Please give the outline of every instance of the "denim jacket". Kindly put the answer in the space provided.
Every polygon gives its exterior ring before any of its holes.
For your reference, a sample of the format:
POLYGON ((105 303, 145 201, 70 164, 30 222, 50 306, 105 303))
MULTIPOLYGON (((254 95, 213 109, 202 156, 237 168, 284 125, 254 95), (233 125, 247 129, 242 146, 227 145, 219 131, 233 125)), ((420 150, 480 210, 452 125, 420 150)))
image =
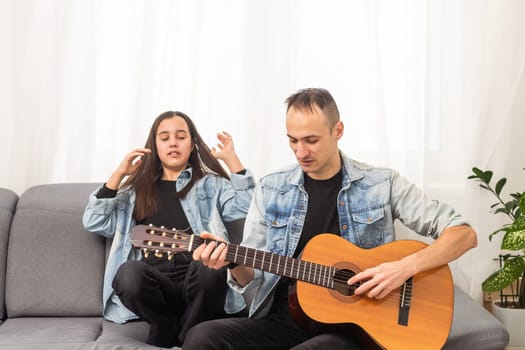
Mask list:
MULTIPOLYGON (((427 237, 437 238, 444 228, 468 223, 448 205, 426 197, 421 190, 391 169, 376 168, 354 161, 341 153, 343 164, 343 176, 342 187, 338 195, 338 213, 341 236, 345 239, 362 248, 372 248, 395 240, 394 220, 398 219, 405 225, 417 233, 427 237)), ((304 188, 303 171, 296 165, 263 177, 256 187, 253 200, 245 224, 242 245, 286 256, 293 256, 301 235, 308 205, 308 196, 304 188)), ((231 313, 240 311, 245 305, 244 299, 240 298, 233 291, 243 293, 251 290, 255 295, 250 307, 249 317, 261 317, 267 314, 273 300, 273 292, 281 276, 256 270, 253 280, 244 287, 239 286, 228 271, 228 283, 231 288, 226 311, 231 313)))
MULTIPOLYGON (((130 241, 130 232, 136 223, 132 217, 135 200, 135 191, 130 188, 120 189, 115 198, 96 198, 99 188, 90 195, 87 206, 83 215, 83 225, 87 230, 108 238, 113 239, 105 270, 103 292, 104 318, 117 323, 124 323, 129 320, 137 318, 135 314, 128 310, 113 293, 112 282, 119 266, 128 260, 141 260, 141 252, 132 248, 130 241)), ((223 222, 230 222, 245 217, 249 207, 255 185, 255 181, 251 172, 247 171, 245 175, 231 174, 231 181, 219 176, 209 174, 197 181, 185 197, 179 200, 193 232, 198 234, 204 231, 213 232, 221 237, 228 238, 223 222)), ((192 175, 191 169, 186 169, 180 174, 176 185, 178 190, 182 189, 189 181, 192 175)))

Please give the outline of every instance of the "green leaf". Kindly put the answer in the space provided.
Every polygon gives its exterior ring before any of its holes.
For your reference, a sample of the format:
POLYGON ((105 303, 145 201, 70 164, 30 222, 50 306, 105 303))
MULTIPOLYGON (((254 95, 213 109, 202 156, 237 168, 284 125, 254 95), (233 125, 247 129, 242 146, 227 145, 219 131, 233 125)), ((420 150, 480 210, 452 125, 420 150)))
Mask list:
POLYGON ((494 213, 504 213, 508 215, 508 209, 504 208, 499 208, 495 210, 494 213))
POLYGON ((525 269, 525 263, 523 257, 519 256, 506 260, 503 268, 497 271, 488 277, 482 284, 482 291, 493 292, 499 291, 510 285, 513 281, 517 280, 523 273, 525 269))
POLYGON ((519 204, 515 201, 509 201, 505 203, 506 212, 512 212, 518 205, 519 204))
POLYGON ((520 228, 516 230, 512 230, 512 228, 508 228, 506 233, 503 238, 501 245, 501 249, 512 250, 516 250, 525 249, 525 228, 520 228))
POLYGON ((525 193, 523 194, 521 194, 519 201, 519 207, 521 212, 525 212, 525 193))
POLYGON ((506 178, 501 178, 497 183, 495 187, 495 191, 497 195, 500 195, 501 191, 505 184, 506 184, 507 180, 506 178))
POLYGON ((490 171, 487 171, 483 172, 482 177, 482 181, 486 183, 487 184, 489 184, 492 178, 493 174, 493 172, 489 170, 490 171))
POLYGON ((515 229, 516 230, 522 229, 525 228, 525 216, 521 215, 518 215, 516 219, 512 225, 515 229))
POLYGON ((481 178, 483 173, 483 171, 476 167, 473 167, 472 169, 473 173, 477 176, 475 177, 481 178))

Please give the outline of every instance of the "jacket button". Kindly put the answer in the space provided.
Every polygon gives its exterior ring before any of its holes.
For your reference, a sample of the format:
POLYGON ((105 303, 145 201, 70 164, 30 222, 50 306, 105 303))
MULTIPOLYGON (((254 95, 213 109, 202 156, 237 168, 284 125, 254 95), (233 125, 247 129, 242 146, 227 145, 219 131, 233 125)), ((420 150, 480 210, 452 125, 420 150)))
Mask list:
POLYGON ((345 202, 344 204, 344 201, 340 201, 339 204, 340 206, 344 206, 345 202))
POLYGON ((368 217, 368 222, 370 223, 372 221, 371 217, 368 217))
POLYGON ((345 231, 348 227, 345 223, 342 227, 345 231))

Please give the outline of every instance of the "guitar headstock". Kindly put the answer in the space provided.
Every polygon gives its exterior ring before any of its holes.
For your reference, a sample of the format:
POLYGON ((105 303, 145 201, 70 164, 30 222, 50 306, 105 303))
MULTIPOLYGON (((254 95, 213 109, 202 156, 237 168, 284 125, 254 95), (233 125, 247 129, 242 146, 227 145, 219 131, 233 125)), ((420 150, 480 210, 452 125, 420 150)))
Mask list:
POLYGON ((145 257, 147 257, 149 253, 153 253, 158 257, 162 257, 164 252, 169 260, 172 258, 173 254, 184 251, 190 251, 190 243, 191 235, 178 230, 171 230, 160 227, 141 225, 137 225, 132 230, 130 238, 130 241, 133 247, 139 249, 143 252, 145 257))

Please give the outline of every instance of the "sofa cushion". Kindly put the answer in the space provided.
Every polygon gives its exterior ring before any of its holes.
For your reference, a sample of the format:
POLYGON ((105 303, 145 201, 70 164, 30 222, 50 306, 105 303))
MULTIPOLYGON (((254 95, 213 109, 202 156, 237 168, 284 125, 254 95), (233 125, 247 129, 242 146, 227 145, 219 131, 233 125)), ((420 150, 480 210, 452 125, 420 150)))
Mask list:
POLYGON ((509 334, 499 320, 497 319, 472 298, 467 295, 456 286, 454 292, 454 310, 452 326, 449 336, 443 350, 462 350, 466 349, 487 350, 500 350, 505 348, 509 341, 509 334))
POLYGON ((8 247, 5 302, 8 317, 35 316, 68 316, 72 317, 85 316, 102 316, 102 288, 105 260, 106 239, 84 230, 81 221, 81 216, 87 203, 88 195, 99 185, 92 183, 84 184, 57 184, 34 186, 20 196, 11 229, 8 247))
POLYGON ((102 323, 102 330, 100 336, 97 340, 97 343, 102 344, 135 344, 144 346, 150 326, 144 321, 133 320, 125 324, 118 324, 105 320, 102 323))
MULTIPOLYGON (((134 321, 121 325, 113 323, 97 317, 85 318, 22 318, 8 319, 0 328, 0 350, 27 350, 31 349, 48 350, 100 349, 109 350, 133 350, 137 349, 146 350, 161 349, 144 343, 150 326, 145 321, 134 321)), ((178 346, 171 349, 179 349, 178 346)))
POLYGON ((14 349, 28 349, 32 347, 40 349, 46 348, 51 349, 56 349, 58 345, 65 345, 72 349, 74 344, 89 342, 96 340, 100 333, 102 318, 92 317, 90 318, 20 318, 8 319, 0 326, 0 349, 7 349, 11 346, 14 349))
POLYGON ((7 259, 7 248, 9 232, 17 201, 18 201, 18 195, 11 190, 0 188, 0 324, 5 316, 4 296, 5 284, 5 275, 7 259))

